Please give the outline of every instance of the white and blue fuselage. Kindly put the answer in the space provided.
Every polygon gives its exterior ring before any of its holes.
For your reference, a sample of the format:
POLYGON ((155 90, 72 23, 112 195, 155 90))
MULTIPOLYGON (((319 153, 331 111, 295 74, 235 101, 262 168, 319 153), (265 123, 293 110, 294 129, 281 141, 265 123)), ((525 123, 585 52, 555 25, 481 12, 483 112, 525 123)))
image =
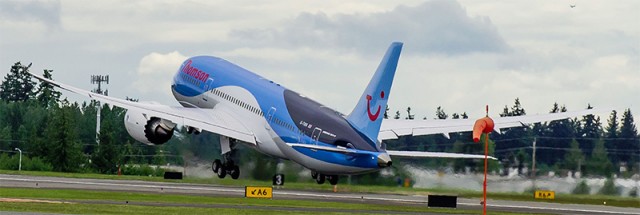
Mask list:
POLYGON ((373 140, 353 126, 344 115, 290 90, 276 83, 220 58, 208 56, 198 56, 186 60, 173 78, 172 91, 181 106, 222 111, 243 123, 256 136, 256 145, 248 144, 263 153, 275 157, 294 161, 314 171, 325 174, 358 174, 373 171, 390 165, 389 157, 377 140, 373 140), (301 147, 292 147, 287 143, 304 144, 349 149, 352 153, 337 152, 301 147))

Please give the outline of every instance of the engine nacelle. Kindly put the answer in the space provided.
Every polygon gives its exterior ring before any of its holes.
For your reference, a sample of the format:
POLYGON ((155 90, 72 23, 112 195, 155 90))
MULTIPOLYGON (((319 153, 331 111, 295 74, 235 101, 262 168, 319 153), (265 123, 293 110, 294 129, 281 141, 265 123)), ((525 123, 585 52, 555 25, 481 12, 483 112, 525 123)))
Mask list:
POLYGON ((172 136, 176 126, 176 124, 168 120, 162 119, 157 117, 153 117, 147 118, 144 114, 135 111, 127 110, 124 120, 126 130, 133 138, 139 141, 148 145, 158 145, 166 143, 172 136))

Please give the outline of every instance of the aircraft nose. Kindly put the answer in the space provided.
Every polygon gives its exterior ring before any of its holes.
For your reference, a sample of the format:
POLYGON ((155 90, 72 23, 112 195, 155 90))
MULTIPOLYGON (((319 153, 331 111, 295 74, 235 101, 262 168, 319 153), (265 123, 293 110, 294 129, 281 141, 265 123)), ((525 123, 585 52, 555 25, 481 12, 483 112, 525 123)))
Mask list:
POLYGON ((390 156, 386 153, 382 153, 377 156, 377 162, 378 166, 382 168, 391 166, 392 164, 392 162, 390 156))

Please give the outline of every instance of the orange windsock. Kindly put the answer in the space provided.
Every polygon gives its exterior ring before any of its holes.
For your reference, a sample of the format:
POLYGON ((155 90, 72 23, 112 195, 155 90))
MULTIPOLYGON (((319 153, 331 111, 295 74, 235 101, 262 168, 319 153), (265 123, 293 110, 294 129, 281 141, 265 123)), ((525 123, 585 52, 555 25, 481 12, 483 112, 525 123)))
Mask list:
POLYGON ((479 119, 475 122, 473 132, 473 141, 475 142, 479 142, 482 133, 489 133, 493 131, 494 127, 494 123, 492 119, 488 117, 484 117, 484 118, 479 119))

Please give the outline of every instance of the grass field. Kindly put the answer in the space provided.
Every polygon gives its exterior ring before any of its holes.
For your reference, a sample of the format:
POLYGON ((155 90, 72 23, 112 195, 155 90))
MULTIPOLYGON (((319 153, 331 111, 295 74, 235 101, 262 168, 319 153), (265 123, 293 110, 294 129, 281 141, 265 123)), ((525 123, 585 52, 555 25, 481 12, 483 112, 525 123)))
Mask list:
MULTIPOLYGON (((346 203, 303 200, 253 199, 237 197, 217 197, 184 195, 99 191, 43 189, 33 188, 0 188, 0 193, 3 198, 51 200, 60 201, 64 203, 49 203, 29 202, 25 203, 11 202, 0 202, 0 211, 59 213, 88 214, 210 214, 317 214, 330 214, 375 213, 396 212, 478 214, 478 211, 454 209, 444 209, 428 208, 424 206, 400 205, 382 205, 362 203, 346 203), (153 205, 133 204, 138 203, 157 203, 153 205), (225 208, 228 207, 237 207, 238 205, 246 207, 238 208, 225 208), (188 204, 185 206, 176 204, 188 204)), ((496 213, 500 214, 514 214, 512 213, 496 213)))
MULTIPOLYGON (((94 174, 72 173, 49 172, 29 171, 14 171, 0 170, 0 174, 15 174, 59 177, 82 178, 115 179, 113 180, 135 180, 154 181, 184 183, 211 184, 216 184, 242 187, 246 185, 263 186, 271 186, 271 181, 266 181, 246 180, 242 179, 238 180, 227 180, 215 178, 186 178, 182 180, 166 180, 161 177, 133 176, 125 176, 94 174)), ((640 200, 637 198, 600 195, 585 195, 557 194, 555 200, 534 200, 532 194, 524 193, 489 193, 488 198, 492 199, 526 201, 537 201, 561 203, 586 204, 594 204, 599 205, 606 201, 609 206, 630 207, 640 208, 640 200)), ((481 198, 482 193, 474 191, 449 189, 434 189, 412 188, 381 186, 344 185, 340 184, 337 191, 342 192, 377 193, 415 195, 444 194, 452 194, 464 198, 481 198)), ((333 187, 327 184, 319 185, 314 183, 294 182, 286 182, 286 189, 307 190, 318 190, 331 191, 333 187)))

